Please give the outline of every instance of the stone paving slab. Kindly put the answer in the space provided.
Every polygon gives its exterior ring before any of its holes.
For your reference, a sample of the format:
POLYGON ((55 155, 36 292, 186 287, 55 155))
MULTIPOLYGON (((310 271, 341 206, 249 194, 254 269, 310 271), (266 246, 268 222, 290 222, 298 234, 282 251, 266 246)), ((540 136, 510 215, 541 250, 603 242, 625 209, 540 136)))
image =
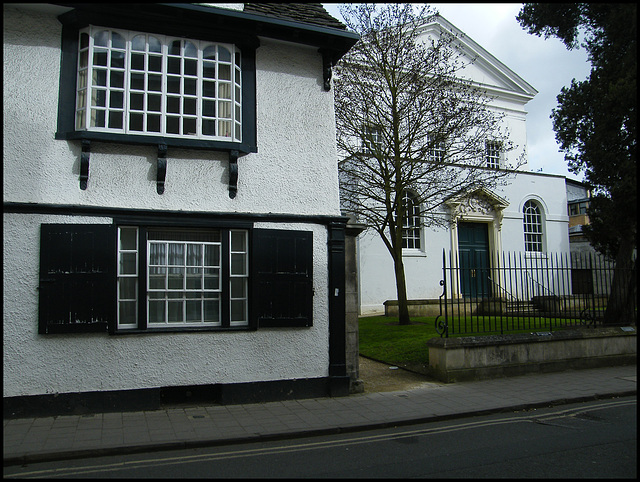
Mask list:
POLYGON ((171 407, 162 410, 3 420, 3 456, 5 465, 88 456, 183 448, 237 442, 368 429, 549 405, 636 394, 637 369, 635 365, 567 371, 481 381, 446 384, 428 384, 401 391, 355 394, 347 397, 298 400, 227 406, 171 407))

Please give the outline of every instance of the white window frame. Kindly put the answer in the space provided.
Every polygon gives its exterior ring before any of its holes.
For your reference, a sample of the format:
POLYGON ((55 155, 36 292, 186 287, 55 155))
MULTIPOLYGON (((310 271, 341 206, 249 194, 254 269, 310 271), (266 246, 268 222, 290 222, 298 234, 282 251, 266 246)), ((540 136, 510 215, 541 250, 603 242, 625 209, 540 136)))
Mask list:
POLYGON ((539 204, 532 200, 529 200, 524 203, 523 210, 523 222, 524 236, 525 252, 530 253, 544 253, 544 241, 543 218, 542 209, 539 204))
POLYGON ((379 147, 381 143, 381 137, 382 133, 380 128, 376 126, 364 126, 363 152, 368 154, 372 154, 379 147), (371 141, 368 139, 371 138, 371 141))
MULTIPOLYGON (((138 330, 141 326, 139 318, 138 304, 141 298, 146 304, 146 329, 170 328, 224 327, 223 316, 228 312, 230 319, 228 327, 247 327, 249 323, 249 271, 249 230, 237 229, 220 231, 221 235, 227 234, 228 239, 200 241, 173 239, 153 239, 147 234, 145 272, 141 274, 138 270, 140 252, 139 227, 127 226, 118 226, 118 309, 117 330, 138 330), (124 230, 135 231, 136 247, 124 248, 122 242, 124 230), (170 246, 183 245, 182 262, 174 262, 169 255, 170 246), (205 320, 205 304, 217 302, 216 319, 205 320), (152 260, 152 245, 165 245, 163 260, 152 260), (165 273, 163 286, 155 285, 151 280, 153 268, 165 273), (162 320, 153 320, 151 307, 153 303, 163 305, 162 320), (181 317, 170 321, 170 304, 181 305, 181 317), (208 262, 205 255, 207 249, 217 249, 217 264, 208 262), (172 270, 179 275, 172 279, 182 278, 180 286, 170 284, 169 275, 172 270), (124 270, 126 257, 131 265, 131 258, 135 258, 135 270, 124 270), (146 276, 146 293, 141 293, 140 276, 146 276), (198 245, 200 253, 197 262, 188 256, 189 251, 196 253, 198 245), (188 305, 200 301, 200 310, 189 311, 188 305), (131 283, 135 283, 135 297, 120 295, 131 292, 131 283), (199 311, 200 320, 188 319, 189 315, 199 311), (133 316, 125 308, 135 304, 135 312, 133 316), (207 282, 207 274, 212 275, 208 280, 218 279, 214 286, 207 282), (226 290, 222 283, 228 283, 226 290), (129 317, 124 316, 125 310, 129 317)), ((211 232, 203 229, 202 233, 211 232)))
POLYGON ((434 163, 439 163, 444 162, 446 151, 446 146, 444 141, 440 140, 434 140, 432 136, 429 136, 429 142, 433 142, 433 146, 429 149, 428 154, 428 158, 429 162, 434 163))
POLYGON ((242 79, 240 51, 235 45, 93 26, 79 30, 79 46, 75 118, 76 130, 122 134, 200 139, 238 142, 242 142, 242 79), (133 43, 144 35, 144 51, 133 43), (173 42, 180 42, 180 52, 176 55, 173 42), (108 32, 106 43, 100 40, 103 32, 108 32), (180 74, 175 73, 175 66, 179 66, 180 74), (143 82, 136 86, 136 79, 143 82), (172 128, 177 121, 178 129, 172 128), (215 56, 211 58, 214 48, 215 56))
POLYGON ((419 204, 415 200, 415 196, 410 192, 405 190, 402 195, 402 200, 405 210, 403 219, 402 240, 402 244, 403 250, 414 251, 422 251, 422 234, 419 204), (412 212, 409 212, 408 206, 410 207, 412 212))
POLYGON ((501 165, 502 155, 502 145, 499 141, 487 140, 485 143, 485 159, 486 167, 494 169, 499 169, 501 165))

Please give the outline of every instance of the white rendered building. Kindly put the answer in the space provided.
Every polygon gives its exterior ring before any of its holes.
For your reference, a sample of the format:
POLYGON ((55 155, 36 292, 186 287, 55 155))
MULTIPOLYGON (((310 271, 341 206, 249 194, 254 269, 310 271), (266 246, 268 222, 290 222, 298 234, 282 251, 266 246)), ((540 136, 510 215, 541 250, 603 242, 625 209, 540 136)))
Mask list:
MULTIPOLYGON (((533 87, 479 45, 439 15, 435 21, 424 27, 424 36, 436 35, 440 27, 450 30, 457 35, 467 56, 477 56, 476 60, 462 70, 461 77, 469 79, 495 97, 490 106, 505 114, 504 123, 515 149, 495 159, 487 159, 487 163, 494 162, 503 166, 508 160, 513 165, 521 155, 526 161, 509 175, 509 183, 490 191, 478 191, 460 199, 450 199, 440 214, 454 221, 449 229, 422 227, 409 233, 412 238, 403 251, 408 300, 437 300, 442 293, 440 282, 443 278, 443 250, 448 258, 453 252, 453 262, 463 263, 464 256, 487 256, 491 253, 518 253, 534 262, 545 260, 548 253, 569 253, 567 194, 564 176, 529 172, 527 161, 526 104, 538 93, 533 87), (463 248, 466 254, 458 256, 463 248)), ((397 299, 397 295, 392 257, 376 232, 369 230, 362 233, 358 240, 358 271, 360 287, 360 313, 364 315, 385 312, 384 301, 397 299)), ((456 296, 477 296, 473 287, 457 287, 456 296)))

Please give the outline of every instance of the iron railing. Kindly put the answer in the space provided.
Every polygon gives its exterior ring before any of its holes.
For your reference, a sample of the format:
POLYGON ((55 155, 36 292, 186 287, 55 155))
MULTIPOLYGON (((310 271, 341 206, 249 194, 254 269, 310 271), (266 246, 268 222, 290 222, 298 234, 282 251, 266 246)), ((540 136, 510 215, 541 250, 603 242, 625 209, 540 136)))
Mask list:
POLYGON ((630 266, 616 268, 613 262, 593 253, 493 253, 471 264, 469 256, 461 259, 455 254, 443 252, 443 278, 440 283, 444 290, 440 298, 440 314, 436 319, 436 329, 441 336, 447 337, 451 334, 496 333, 526 330, 549 332, 562 327, 581 325, 594 326, 602 322, 609 301, 624 295, 626 304, 632 303, 630 323, 635 323, 637 316, 635 254, 630 266), (617 290, 611 294, 614 272, 618 277, 617 290))

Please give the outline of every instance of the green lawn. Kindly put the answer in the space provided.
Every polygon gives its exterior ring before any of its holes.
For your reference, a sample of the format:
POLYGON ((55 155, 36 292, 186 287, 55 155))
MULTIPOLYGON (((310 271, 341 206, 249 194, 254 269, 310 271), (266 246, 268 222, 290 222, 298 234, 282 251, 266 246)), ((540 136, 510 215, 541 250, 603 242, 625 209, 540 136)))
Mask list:
MULTIPOLYGON (((398 325, 398 317, 374 316, 359 318, 359 352, 363 356, 397 366, 412 368, 428 366, 428 351, 426 343, 431 338, 440 337, 435 328, 435 317, 411 317, 412 325, 398 325)), ((547 331, 543 328, 530 328, 505 331, 505 333, 526 333, 540 331, 547 331)), ((461 334, 448 335, 451 337, 462 336, 478 336, 499 334, 499 332, 483 332, 485 333, 461 334)))

